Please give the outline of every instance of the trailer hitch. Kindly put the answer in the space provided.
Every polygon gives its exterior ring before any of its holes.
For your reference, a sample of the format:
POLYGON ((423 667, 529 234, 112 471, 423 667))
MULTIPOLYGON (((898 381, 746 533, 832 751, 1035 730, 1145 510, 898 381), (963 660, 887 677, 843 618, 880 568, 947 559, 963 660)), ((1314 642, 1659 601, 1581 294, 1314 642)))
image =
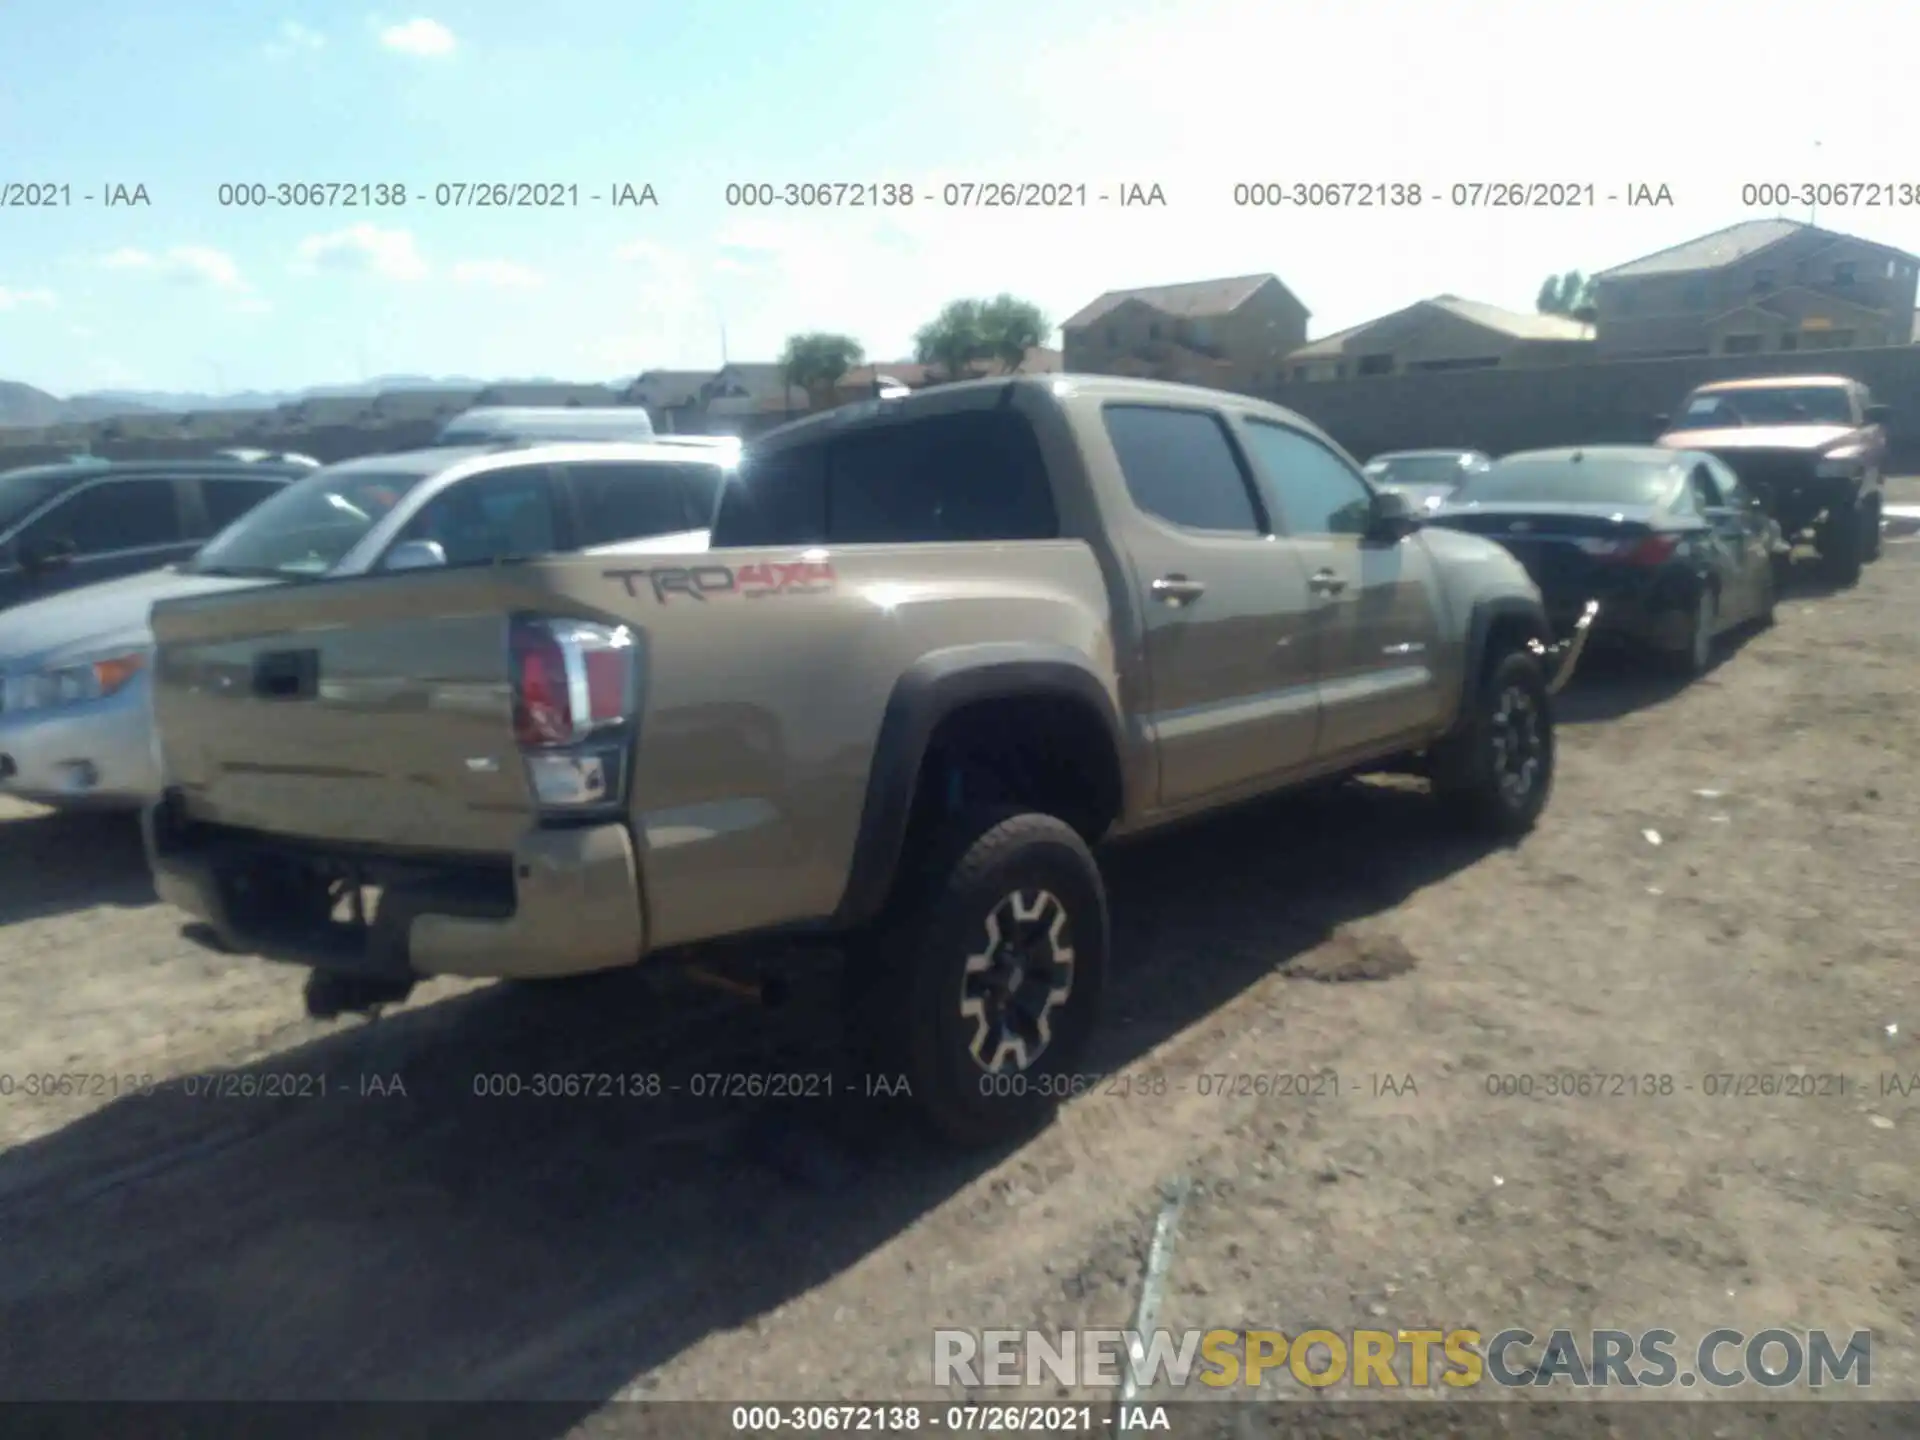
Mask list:
POLYGON ((1571 679, 1583 652, 1600 607, 1598 600, 1589 600, 1573 625, 1569 634, 1550 646, 1536 639, 1529 641, 1529 649, 1548 670, 1550 677, 1547 688, 1550 695, 1557 695, 1571 679))

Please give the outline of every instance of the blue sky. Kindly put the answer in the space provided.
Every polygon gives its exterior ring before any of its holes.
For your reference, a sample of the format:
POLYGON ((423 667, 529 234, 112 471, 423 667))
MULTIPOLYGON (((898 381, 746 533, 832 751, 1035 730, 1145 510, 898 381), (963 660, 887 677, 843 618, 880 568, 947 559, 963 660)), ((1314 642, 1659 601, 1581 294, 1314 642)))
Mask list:
MULTIPOLYGON (((843 0, 708 0, 705 4, 436 2, 423 10, 205 0, 10 0, 0 11, 0 181, 70 184, 70 208, 0 210, 0 375, 63 394, 95 388, 284 389, 392 373, 545 374, 585 380, 719 362, 722 324, 732 359, 771 358, 795 329, 842 329, 892 359, 947 298, 1012 289, 1060 320, 1105 288, 1259 271, 1277 272, 1311 307, 1316 336, 1442 291, 1526 309, 1548 270, 1600 268, 1749 216, 1742 181, 1920 180, 1911 115, 1895 81, 1850 89, 1843 105, 1793 100, 1787 9, 1619 1, 1579 32, 1565 7, 1468 0, 1444 7, 1387 0, 1316 1, 972 0, 964 6, 843 0), (1670 184, 1674 208, 1571 211, 1253 212, 1231 204, 1236 179, 1522 180, 1670 184), (728 181, 912 181, 920 191, 990 179, 1161 185, 1165 209, 1036 213, 728 209, 728 181), (222 182, 402 182, 414 198, 398 209, 231 209, 217 203, 222 182), (500 179, 578 185, 579 207, 503 212, 434 206, 433 187, 500 179), (652 184, 658 207, 620 210, 585 198, 616 183, 652 184), (79 198, 112 183, 146 186, 149 207, 107 209, 79 198), (1743 73, 1771 103, 1729 113, 1743 73)), ((1899 7, 1835 0, 1820 11, 1823 34, 1870 36, 1880 54, 1912 55, 1920 20, 1899 7)), ((1821 220, 1920 251, 1920 208, 1821 215, 1821 220)))

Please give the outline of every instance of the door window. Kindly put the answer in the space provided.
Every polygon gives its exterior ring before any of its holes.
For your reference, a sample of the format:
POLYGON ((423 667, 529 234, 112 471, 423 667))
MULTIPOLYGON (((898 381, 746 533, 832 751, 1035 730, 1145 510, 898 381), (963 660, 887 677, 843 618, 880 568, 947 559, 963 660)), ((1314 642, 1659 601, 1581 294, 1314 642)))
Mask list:
POLYGON ((583 547, 594 547, 706 528, 710 523, 722 473, 718 466, 668 463, 599 462, 567 466, 568 484, 574 496, 581 530, 578 543, 583 547))
POLYGON ((19 538, 24 546, 44 546, 70 542, 78 556, 93 556, 177 544, 185 538, 173 480, 141 478, 97 482, 75 493, 25 529, 19 538))
POLYGON ((1246 425, 1251 451, 1275 490, 1286 534, 1299 537, 1365 534, 1372 514, 1371 490, 1345 461, 1319 442, 1295 430, 1269 422, 1252 420, 1246 425))
POLYGON ((1103 417, 1131 498, 1141 510, 1173 525, 1192 530, 1259 535, 1266 532, 1247 479, 1219 417, 1211 412, 1158 406, 1109 405, 1103 417))
POLYGON ((1726 508, 1726 500, 1716 479, 1707 466, 1703 464, 1694 467, 1690 474, 1689 482, 1697 507, 1704 511, 1720 510, 1726 508))
POLYGON ((205 478, 200 481, 203 500, 213 534, 218 532, 284 487, 278 483, 256 479, 205 478))
POLYGON ((448 566, 480 564, 551 553, 557 546, 551 477, 544 466, 526 466, 488 472, 458 482, 429 501, 405 528, 401 539, 434 541, 443 548, 448 566))

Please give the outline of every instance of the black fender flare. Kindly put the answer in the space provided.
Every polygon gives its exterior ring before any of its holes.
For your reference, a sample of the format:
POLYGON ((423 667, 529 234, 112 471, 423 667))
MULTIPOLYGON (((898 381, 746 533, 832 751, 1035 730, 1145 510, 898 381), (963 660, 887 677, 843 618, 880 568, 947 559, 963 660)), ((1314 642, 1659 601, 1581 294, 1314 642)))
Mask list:
POLYGON ((867 789, 846 887, 833 918, 836 927, 852 928, 876 918, 891 893, 912 815, 919 772, 939 722, 963 706, 987 700, 1046 695, 1084 704, 1108 735, 1116 779, 1123 790, 1126 782, 1121 722, 1107 688, 1083 655, 1068 648, 1022 642, 961 645, 928 653, 909 666, 896 681, 886 707, 870 763, 867 789))
POLYGON ((1523 595, 1503 595, 1480 600, 1474 604, 1470 613, 1458 715, 1465 716, 1467 703, 1484 670, 1491 638, 1498 622, 1508 619, 1525 621, 1542 640, 1552 640, 1551 626, 1542 603, 1535 598, 1523 595))

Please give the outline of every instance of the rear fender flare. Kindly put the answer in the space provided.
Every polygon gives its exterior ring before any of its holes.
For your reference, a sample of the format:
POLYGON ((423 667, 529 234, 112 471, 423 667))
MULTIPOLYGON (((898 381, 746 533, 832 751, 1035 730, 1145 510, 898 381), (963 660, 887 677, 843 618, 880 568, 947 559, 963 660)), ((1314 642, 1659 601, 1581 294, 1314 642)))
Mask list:
POLYGON ((908 667, 896 682, 883 716, 869 771, 868 784, 847 885, 833 917, 836 926, 852 928, 876 918, 889 897, 901 859, 914 806, 918 776, 930 742, 941 721, 961 707, 985 700, 1047 695, 1085 705, 1105 731, 1123 791, 1126 783, 1120 719, 1105 684, 1080 653, 1063 647, 1011 642, 960 646, 928 653, 908 667))

